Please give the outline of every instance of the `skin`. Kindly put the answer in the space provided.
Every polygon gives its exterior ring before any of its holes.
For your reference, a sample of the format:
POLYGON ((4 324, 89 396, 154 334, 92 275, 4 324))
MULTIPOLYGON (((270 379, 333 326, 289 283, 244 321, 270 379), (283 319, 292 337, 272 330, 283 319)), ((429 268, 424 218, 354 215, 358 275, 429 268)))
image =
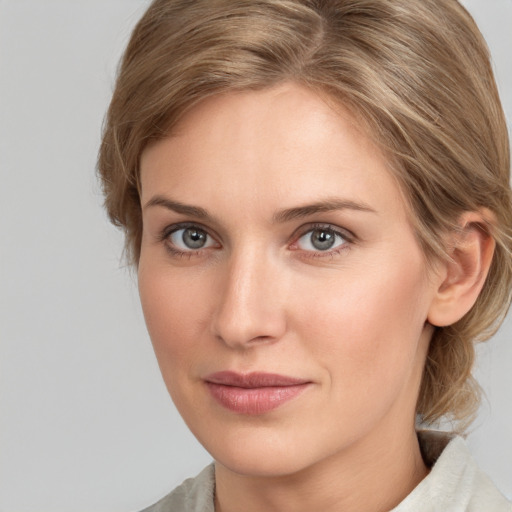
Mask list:
POLYGON ((415 432, 415 407, 432 328, 426 321, 440 313, 448 321, 455 279, 444 287, 450 269, 445 265, 429 275, 399 188, 387 168, 384 157, 343 108, 332 109, 317 94, 291 82, 273 88, 215 96, 200 103, 184 116, 171 136, 146 148, 141 159, 143 234, 138 274, 140 295, 147 325, 166 386, 188 427, 216 460, 216 511, 235 512, 243 502, 245 511, 388 511, 400 502, 429 472, 422 461, 415 432), (223 369, 243 373, 262 371, 306 379, 311 383, 301 395, 268 413, 253 416, 231 412, 215 402, 204 383, 205 376, 223 369), (204 247, 194 250, 184 245, 179 223, 194 224, 207 238, 204 247), (283 216, 277 212, 323 202, 345 201, 344 208, 283 216), (334 248, 319 251, 311 242, 311 233, 335 236, 334 248), (170 201, 203 209, 208 213, 177 208, 170 201))

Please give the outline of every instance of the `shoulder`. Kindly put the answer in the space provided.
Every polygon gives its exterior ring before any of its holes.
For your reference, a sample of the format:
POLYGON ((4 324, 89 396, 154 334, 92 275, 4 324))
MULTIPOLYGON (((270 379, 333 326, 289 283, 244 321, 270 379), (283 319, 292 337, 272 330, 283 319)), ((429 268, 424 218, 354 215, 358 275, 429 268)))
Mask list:
POLYGON ((431 465, 431 472, 393 512, 421 511, 430 512, 512 512, 512 505, 480 469, 469 451, 463 438, 458 436, 449 436, 441 433, 424 431, 418 434, 423 455, 427 463, 431 465))
POLYGON ((187 479, 170 493, 153 505, 140 512, 214 512, 214 467, 213 463, 208 466, 200 473, 196 477, 187 479))

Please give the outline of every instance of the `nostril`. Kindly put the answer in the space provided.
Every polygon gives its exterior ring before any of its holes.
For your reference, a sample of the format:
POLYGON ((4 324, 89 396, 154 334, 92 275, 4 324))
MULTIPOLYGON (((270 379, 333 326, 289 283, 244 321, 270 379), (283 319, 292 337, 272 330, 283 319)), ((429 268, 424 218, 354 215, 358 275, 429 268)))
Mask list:
POLYGON ((225 344, 233 348, 248 348, 256 345, 272 343, 280 339, 283 335, 286 329, 284 319, 280 318, 280 314, 276 310, 273 315, 266 315, 264 320, 258 321, 254 316, 242 318, 224 317, 218 317, 213 324, 213 333, 216 338, 225 344))

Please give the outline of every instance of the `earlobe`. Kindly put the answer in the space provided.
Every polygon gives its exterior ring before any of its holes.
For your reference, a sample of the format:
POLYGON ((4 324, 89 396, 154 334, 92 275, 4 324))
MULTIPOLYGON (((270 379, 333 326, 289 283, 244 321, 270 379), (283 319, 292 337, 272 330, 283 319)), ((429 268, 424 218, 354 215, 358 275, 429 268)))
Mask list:
POLYGON ((484 209, 477 212, 467 212, 461 218, 459 223, 460 229, 450 234, 447 238, 448 255, 450 259, 442 263, 438 281, 438 287, 430 307, 427 320, 430 324, 440 327, 451 325, 461 319, 474 305, 485 282, 494 255, 495 241, 488 229, 494 216, 490 211, 484 209))

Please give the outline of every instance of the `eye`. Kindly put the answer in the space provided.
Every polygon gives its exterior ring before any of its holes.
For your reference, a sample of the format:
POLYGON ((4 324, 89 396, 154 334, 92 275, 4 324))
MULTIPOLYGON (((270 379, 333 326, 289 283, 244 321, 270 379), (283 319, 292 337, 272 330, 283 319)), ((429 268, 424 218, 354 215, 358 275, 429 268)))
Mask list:
POLYGON ((215 246, 217 245, 215 241, 205 230, 195 226, 189 226, 176 229, 167 235, 167 239, 173 247, 175 249, 182 252, 195 251, 215 246))
POLYGON ((348 237, 341 233, 331 227, 316 227, 311 229, 301 236, 294 245, 298 249, 306 251, 325 252, 339 248, 348 242, 348 237))

